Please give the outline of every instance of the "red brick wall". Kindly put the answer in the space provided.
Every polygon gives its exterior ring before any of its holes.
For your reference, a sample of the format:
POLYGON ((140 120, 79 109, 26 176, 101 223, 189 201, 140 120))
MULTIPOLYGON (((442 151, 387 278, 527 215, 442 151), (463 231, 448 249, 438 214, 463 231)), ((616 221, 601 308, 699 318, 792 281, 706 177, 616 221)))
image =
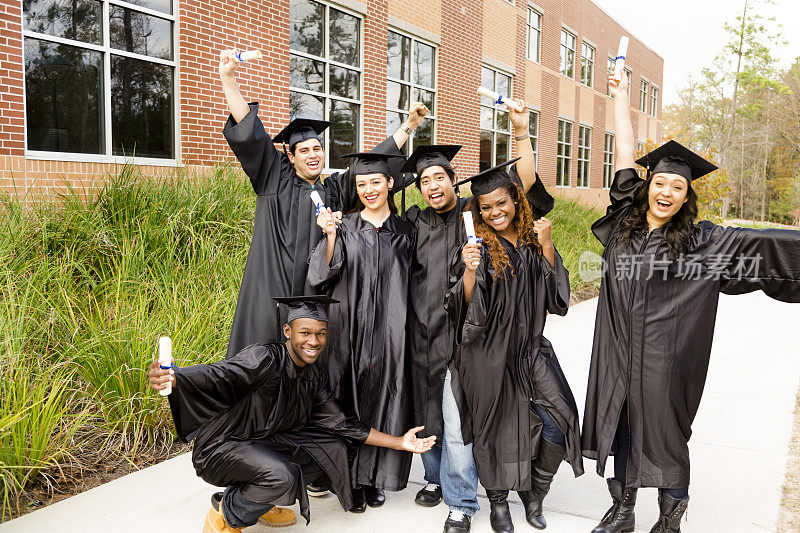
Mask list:
POLYGON ((22 52, 22 30, 21 25, 22 7, 21 2, 2 2, 0 6, 0 155, 22 155, 24 151, 24 106, 23 83, 24 74, 22 52))
POLYGON ((365 150, 372 148, 386 137, 386 87, 387 65, 387 24, 388 4, 387 0, 368 0, 367 5, 367 15, 363 20, 364 27, 363 60, 363 82, 364 92, 362 96, 362 121, 363 125, 362 146, 365 150))

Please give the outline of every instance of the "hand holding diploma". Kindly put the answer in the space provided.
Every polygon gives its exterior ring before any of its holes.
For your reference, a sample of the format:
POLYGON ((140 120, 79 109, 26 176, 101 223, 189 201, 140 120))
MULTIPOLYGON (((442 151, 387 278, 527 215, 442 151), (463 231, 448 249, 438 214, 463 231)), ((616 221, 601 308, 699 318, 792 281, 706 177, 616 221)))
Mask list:
POLYGON ((617 54, 615 58, 614 68, 613 75, 614 79, 618 81, 622 78, 622 75, 625 64, 629 42, 629 37, 623 36, 620 41, 617 54))
POLYGON ((477 90, 478 94, 485 96, 497 104, 505 104, 508 108, 521 113, 524 109, 519 103, 514 100, 509 99, 506 95, 502 95, 487 88, 483 87, 479 87, 477 90))
POLYGON ((337 226, 341 221, 341 212, 334 213, 330 208, 323 208, 319 213, 317 217, 317 223, 326 235, 335 235, 337 226))
POLYGON ((170 394, 174 385, 176 384, 172 366, 173 359, 171 355, 171 340, 167 337, 159 337, 159 354, 158 358, 153 360, 148 371, 150 387, 157 391, 163 396, 170 394))

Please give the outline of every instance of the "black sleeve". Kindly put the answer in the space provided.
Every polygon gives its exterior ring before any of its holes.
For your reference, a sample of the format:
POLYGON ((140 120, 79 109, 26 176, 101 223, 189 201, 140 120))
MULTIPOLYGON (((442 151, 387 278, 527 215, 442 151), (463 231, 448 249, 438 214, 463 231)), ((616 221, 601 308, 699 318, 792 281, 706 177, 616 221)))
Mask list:
POLYGON ((326 261, 326 254, 328 243, 327 236, 323 236, 322 240, 318 244, 310 254, 307 275, 307 281, 310 286, 324 290, 338 277, 345 260, 345 255, 341 230, 337 230, 337 237, 334 246, 334 250, 330 265, 326 261))
POLYGON ((552 314, 563 316, 567 314, 570 300, 570 293, 569 274, 563 263, 561 256, 556 249, 555 254, 555 265, 550 265, 549 261, 541 254, 537 254, 542 269, 544 273, 544 284, 546 292, 547 311, 552 314))
POLYGON ((320 379, 314 400, 313 408, 309 424, 317 426, 348 439, 358 444, 363 444, 369 435, 371 427, 353 418, 345 415, 335 400, 328 385, 326 377, 322 376, 320 379))
POLYGON ((609 192, 611 203, 607 209, 607 214, 595 222, 592 226, 593 233, 603 245, 607 245, 617 226, 618 222, 632 204, 634 198, 646 181, 641 179, 634 168, 624 168, 616 172, 609 192))
POLYGON ((259 103, 250 103, 250 112, 238 123, 233 119, 232 115, 228 117, 223 132, 228 143, 249 178, 256 194, 260 195, 265 193, 274 182, 280 179, 283 174, 287 173, 291 175, 294 171, 285 154, 279 152, 265 130, 263 124, 258 116, 259 103))

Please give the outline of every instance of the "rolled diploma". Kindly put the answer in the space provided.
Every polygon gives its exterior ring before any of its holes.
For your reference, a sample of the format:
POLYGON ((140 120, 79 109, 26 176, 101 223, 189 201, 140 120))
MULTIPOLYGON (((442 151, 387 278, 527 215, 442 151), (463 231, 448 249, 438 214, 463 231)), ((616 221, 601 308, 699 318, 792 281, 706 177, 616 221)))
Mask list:
MULTIPOLYGON (((159 359, 159 365, 161 369, 168 369, 172 367, 172 343, 170 338, 165 336, 160 337, 158 342, 159 352, 158 361, 159 359)), ((159 391, 159 395, 165 396, 171 394, 172 389, 171 382, 169 382, 166 388, 159 391)))
POLYGON ((310 192, 310 196, 318 212, 320 212, 325 209, 324 203, 318 191, 314 190, 310 192))
POLYGON ((483 87, 479 87, 477 91, 479 94, 487 97, 499 104, 503 104, 512 109, 518 112, 523 112, 522 108, 514 102, 508 99, 502 95, 496 92, 492 91, 487 88, 483 87))
POLYGON ((622 73, 625 65, 626 56, 629 43, 629 37, 623 36, 620 40, 617 55, 615 58, 614 79, 621 80, 622 73))
MULTIPOLYGON (((480 241, 475 234, 474 224, 472 214, 469 210, 462 213, 468 243, 476 243, 480 241)), ((473 262, 473 266, 479 264, 479 262, 473 262)))
POLYGON ((236 58, 241 62, 249 61, 255 59, 261 59, 263 56, 261 51, 257 50, 252 50, 250 51, 245 51, 239 52, 238 50, 235 54, 236 58))

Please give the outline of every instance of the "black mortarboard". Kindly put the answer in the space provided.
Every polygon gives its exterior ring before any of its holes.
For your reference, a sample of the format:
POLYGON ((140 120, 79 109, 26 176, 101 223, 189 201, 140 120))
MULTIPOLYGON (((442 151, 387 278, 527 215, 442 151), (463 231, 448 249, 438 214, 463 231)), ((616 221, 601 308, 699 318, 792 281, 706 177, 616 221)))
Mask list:
POLYGON ((381 173, 389 177, 395 177, 388 161, 389 158, 404 158, 405 156, 394 147, 394 153, 391 153, 392 147, 386 147, 386 143, 382 143, 377 146, 368 152, 361 152, 346 154, 341 157, 354 158, 353 162, 350 166, 350 171, 353 176, 377 173, 381 173))
POLYGON ((322 142, 320 136, 324 130, 328 128, 332 123, 328 121, 302 118, 296 118, 289 123, 286 127, 273 138, 273 142, 282 143, 289 145, 290 149, 297 143, 311 139, 316 139, 322 142))
POLYGON ((521 182, 517 176, 512 177, 507 171, 506 168, 521 158, 517 157, 501 164, 483 171, 475 175, 460 181, 456 184, 456 188, 465 183, 471 182, 471 190, 473 197, 477 197, 481 195, 488 194, 510 182, 514 182, 518 185, 522 186, 521 182))
POLYGON ((423 145, 417 147, 409 157, 404 166, 402 167, 401 172, 415 172, 418 177, 426 169, 432 166, 441 166, 444 168, 452 168, 450 163, 461 148, 461 145, 423 145))
POLYGON ((272 297, 275 301, 287 305, 289 309, 288 314, 287 323, 299 318, 311 318, 319 321, 328 322, 327 314, 324 305, 332 303, 338 303, 339 301, 328 296, 322 295, 310 295, 308 296, 272 297))
POLYGON ((653 175, 659 173, 668 173, 680 175, 690 182, 714 171, 718 167, 674 140, 670 141, 655 149, 637 160, 636 163, 648 169, 648 175, 653 175))

